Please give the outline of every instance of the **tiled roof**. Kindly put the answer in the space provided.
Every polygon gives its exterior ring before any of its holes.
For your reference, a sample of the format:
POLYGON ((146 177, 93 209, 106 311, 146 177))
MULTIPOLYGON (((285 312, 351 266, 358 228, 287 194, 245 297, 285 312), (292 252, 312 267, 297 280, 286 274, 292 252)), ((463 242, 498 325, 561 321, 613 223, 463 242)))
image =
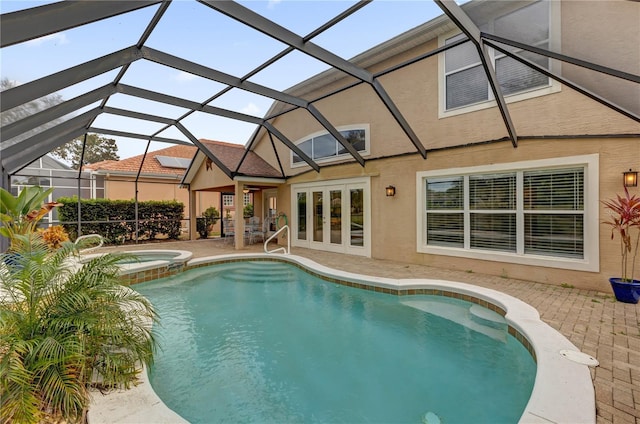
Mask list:
MULTIPOLYGON (((245 153, 245 147, 242 145, 203 139, 199 141, 212 152, 215 157, 219 159, 229 170, 234 171, 245 153)), ((276 178, 282 178, 281 173, 270 165, 253 151, 249 151, 239 171, 239 173, 249 176, 257 177, 276 178)))
MULTIPOLYGON (((186 170, 181 168, 174 168, 162 166, 155 156, 163 156, 192 159, 197 151, 197 147, 184 145, 176 145, 167 148, 149 152, 147 154, 142 168, 141 175, 148 174, 164 174, 169 175, 182 176, 186 170)), ((117 161, 108 160, 87 165, 86 168, 98 171, 108 171, 128 173, 137 173, 144 155, 139 155, 117 161)))

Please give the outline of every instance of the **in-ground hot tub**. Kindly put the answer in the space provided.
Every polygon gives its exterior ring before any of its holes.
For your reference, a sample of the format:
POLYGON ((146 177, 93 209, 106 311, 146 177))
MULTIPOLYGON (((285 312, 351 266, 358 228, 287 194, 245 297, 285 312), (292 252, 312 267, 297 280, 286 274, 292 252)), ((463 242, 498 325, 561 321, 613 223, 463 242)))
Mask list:
MULTIPOLYGON (((135 272, 143 271, 160 268, 167 265, 169 268, 178 267, 183 267, 193 256, 192 252, 181 250, 169 250, 158 249, 154 250, 134 250, 119 252, 124 254, 131 255, 120 262, 123 275, 135 272)), ((80 263, 84 263, 105 253, 82 255, 80 263)))

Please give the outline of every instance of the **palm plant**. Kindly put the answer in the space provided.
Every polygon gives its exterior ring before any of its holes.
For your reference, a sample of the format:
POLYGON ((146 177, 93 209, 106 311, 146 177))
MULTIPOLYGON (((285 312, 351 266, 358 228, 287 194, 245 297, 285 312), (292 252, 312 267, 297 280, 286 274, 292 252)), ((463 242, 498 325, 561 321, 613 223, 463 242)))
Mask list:
POLYGON ((612 231, 611 238, 614 239, 615 234, 618 233, 620 238, 622 280, 627 282, 634 281, 633 277, 640 243, 640 197, 630 195, 627 187, 624 187, 625 197, 618 195, 616 199, 613 199, 603 202, 604 206, 609 210, 611 214, 609 220, 603 222, 610 226, 612 231), (632 270, 628 273, 629 268, 632 270))
POLYGON ((45 420, 48 416, 61 417, 70 422, 84 421, 90 398, 89 387, 98 384, 102 387, 129 386, 135 379, 141 363, 152 364, 156 343, 150 328, 157 317, 150 303, 136 292, 119 284, 118 263, 124 255, 109 254, 98 257, 79 267, 73 259, 77 247, 66 241, 58 250, 50 250, 38 232, 25 235, 15 235, 14 246, 18 258, 0 270, 0 386, 0 415, 8 422, 36 423, 45 420))
POLYGON ((18 196, 14 196, 7 190, 0 188, 0 216, 3 226, 0 230, 0 235, 4 236, 10 239, 11 245, 10 250, 13 250, 13 243, 15 236, 27 234, 34 231, 39 221, 50 211, 55 207, 62 205, 56 202, 43 203, 53 191, 55 189, 51 188, 46 190, 38 186, 33 186, 22 189, 18 196))

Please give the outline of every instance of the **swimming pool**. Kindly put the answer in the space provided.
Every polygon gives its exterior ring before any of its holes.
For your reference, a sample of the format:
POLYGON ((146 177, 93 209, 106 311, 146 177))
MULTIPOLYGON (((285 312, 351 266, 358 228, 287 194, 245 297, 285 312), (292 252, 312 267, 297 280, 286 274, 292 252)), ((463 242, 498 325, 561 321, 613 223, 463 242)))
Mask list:
MULTIPOLYGON (((337 270, 320 264, 307 258, 295 255, 245 254, 231 254, 197 258, 189 260, 183 269, 192 269, 226 262, 255 260, 288 262, 332 282, 374 291, 381 291, 402 296, 418 293, 464 298, 498 311, 505 317, 509 327, 509 333, 525 344, 536 359, 537 367, 534 387, 520 423, 562 422, 577 422, 588 424, 596 422, 595 395, 589 367, 597 365, 597 360, 583 353, 564 336, 541 320, 537 310, 528 304, 502 292, 464 283, 426 278, 402 279, 375 277, 337 270)), ((188 423, 184 419, 166 406, 150 386, 146 370, 141 373, 139 384, 129 390, 110 392, 106 395, 94 396, 88 413, 89 422, 130 423, 155 423, 159 422, 188 423)), ((130 280, 133 285, 143 280, 130 280)), ((159 280, 159 276, 148 280, 159 280)))
POLYGON ((149 373, 155 391, 168 406, 191 422, 429 422, 517 422, 529 400, 536 372, 535 362, 523 345, 509 334, 506 320, 496 312, 459 299, 430 295, 396 296, 339 285, 321 280, 290 264, 264 261, 228 263, 189 271, 178 276, 134 286, 150 299, 161 314, 162 326, 158 329, 163 347, 149 373))

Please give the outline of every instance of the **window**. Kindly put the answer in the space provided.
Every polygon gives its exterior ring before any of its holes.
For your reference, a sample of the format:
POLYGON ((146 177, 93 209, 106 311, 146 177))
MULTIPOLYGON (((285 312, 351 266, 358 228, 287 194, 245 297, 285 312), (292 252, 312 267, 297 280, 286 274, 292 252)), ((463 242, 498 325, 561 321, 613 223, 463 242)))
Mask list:
POLYGON ((420 233, 417 251, 523 263, 537 263, 549 266, 588 270, 597 268, 598 225, 597 220, 597 155, 578 157, 469 168, 453 171, 431 171, 419 173, 421 221, 418 225, 420 233), (586 188, 591 187, 591 194, 586 188))
MULTIPOLYGON (((349 153, 330 133, 319 133, 297 143, 297 146, 314 161, 325 162, 350 157, 349 153)), ((354 127, 342 127, 339 131, 342 135, 354 148, 354 149, 362 154, 368 153, 368 126, 359 125, 354 127)), ((305 161, 295 153, 291 152, 291 162, 292 166, 299 166, 306 165, 305 161)))
POLYGON ((227 206, 231 207, 234 206, 234 196, 232 195, 227 194, 223 194, 222 197, 223 206, 227 206))
MULTIPOLYGON (((471 41, 444 52, 444 109, 448 111, 493 100, 493 94, 476 48, 471 41)), ((493 33, 538 47, 548 49, 550 36, 550 1, 542 0, 490 21, 480 27, 481 31, 493 33)), ((503 95, 507 96, 550 86, 548 77, 509 57, 492 49, 488 49, 489 56, 493 63, 497 79, 503 95)), ((545 68, 549 66, 548 59, 522 51, 515 50, 515 52, 545 68)), ((466 37, 464 33, 445 39, 444 44, 450 44, 466 37)))
POLYGON ((584 241, 582 236, 584 227, 584 174, 582 168, 576 168, 552 171, 531 171, 523 173, 524 201, 524 217, 525 233, 524 244, 525 254, 551 254, 556 256, 583 257, 584 241))
POLYGON ((247 205, 252 203, 251 198, 252 194, 250 193, 243 193, 243 206, 247 206, 247 205))

